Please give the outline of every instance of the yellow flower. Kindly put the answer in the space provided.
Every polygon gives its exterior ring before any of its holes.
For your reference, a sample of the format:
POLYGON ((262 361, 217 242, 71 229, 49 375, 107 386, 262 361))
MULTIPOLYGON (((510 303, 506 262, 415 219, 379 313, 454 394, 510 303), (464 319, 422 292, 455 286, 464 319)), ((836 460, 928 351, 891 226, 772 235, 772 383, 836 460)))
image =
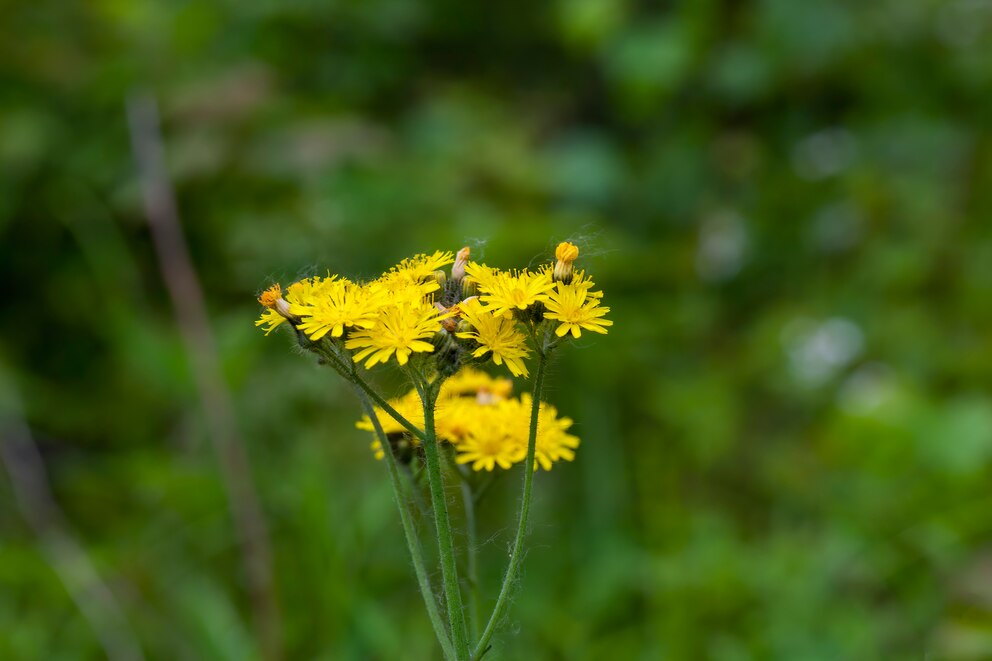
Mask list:
POLYGON ((287 320, 273 308, 266 308, 263 312, 258 320, 256 320, 255 325, 260 327, 264 325, 265 334, 268 335, 273 330, 287 320))
POLYGON ((344 280, 325 281, 318 286, 310 286, 305 292, 301 292, 301 303, 290 303, 289 311, 303 319, 298 328, 303 331, 314 341, 319 340, 329 333, 331 337, 341 337, 346 327, 371 328, 376 324, 378 308, 382 299, 373 292, 360 285, 344 280))
POLYGON ((256 326, 266 326, 266 335, 286 320, 292 318, 295 324, 299 319, 289 311, 293 303, 299 303, 311 295, 316 290, 324 286, 324 282, 331 283, 337 276, 331 276, 324 279, 317 278, 301 280, 289 286, 286 295, 286 300, 282 296, 282 290, 279 284, 274 284, 262 293, 258 299, 261 304, 267 308, 256 322, 256 326), (314 282, 320 283, 314 286, 314 282))
POLYGON ((586 292, 587 296, 598 298, 603 298, 603 291, 598 291, 594 292, 590 291, 593 286, 595 286, 590 276, 586 276, 584 269, 575 272, 570 284, 578 291, 586 292))
POLYGON ((582 329, 604 334, 608 333, 606 327, 611 326, 614 322, 601 318, 611 310, 607 307, 600 307, 602 292, 590 292, 581 285, 567 284, 559 282, 551 293, 546 304, 545 318, 560 321, 555 334, 560 337, 569 332, 576 338, 580 337, 582 329))
POLYGON ((479 282, 480 299, 492 307, 494 315, 500 315, 513 310, 524 310, 531 306, 548 300, 548 292, 554 287, 554 283, 545 271, 531 272, 525 270, 514 273, 501 272, 497 274, 486 283, 479 282))
POLYGON ((480 421, 480 416, 486 414, 492 402, 484 404, 472 397, 453 397, 446 399, 438 399, 435 410, 435 428, 438 439, 458 446, 480 421))
POLYGON ((366 285, 367 289, 375 295, 382 297, 383 301, 396 304, 404 303, 418 305, 422 302, 429 299, 431 293, 439 289, 439 283, 432 278, 423 281, 417 280, 409 273, 404 271, 391 271, 366 285))
MULTIPOLYGON (((533 469, 551 470, 554 463, 562 460, 569 461, 574 460, 575 450, 580 443, 579 439, 566 431, 573 425, 571 418, 558 418, 556 409, 545 402, 541 402, 538 415, 538 430, 535 445, 535 463, 533 469)), ((502 406, 502 415, 507 424, 513 425, 514 429, 511 434, 525 449, 529 435, 529 424, 533 398, 528 394, 524 394, 518 399, 507 400, 502 406)))
POLYGON ((472 470, 478 471, 482 470, 491 471, 497 466, 508 470, 512 465, 521 461, 526 457, 526 447, 522 447, 519 441, 505 421, 497 417, 484 425, 475 425, 458 447, 458 455, 455 461, 459 464, 471 464, 472 470))
POLYGON ((360 349, 354 356, 355 363, 368 358, 365 367, 369 369, 378 363, 385 363, 394 354, 399 365, 405 365, 413 352, 434 352, 434 345, 425 340, 430 338, 441 329, 441 320, 451 315, 441 314, 434 306, 402 303, 384 307, 380 310, 374 326, 354 331, 346 342, 345 347, 350 350, 360 349))
MULTIPOLYGON (((480 371, 468 368, 451 379, 451 385, 443 389, 435 410, 437 439, 455 446, 458 464, 471 464, 472 469, 492 471, 497 467, 506 469, 525 460, 532 398, 526 394, 519 398, 508 398, 509 390, 501 385, 506 379, 494 379, 480 371), (494 386, 506 391, 506 397, 493 396, 494 386)), ((557 461, 573 461, 580 440, 567 432, 573 422, 567 418, 559 418, 555 408, 542 402, 538 415, 538 435, 536 440, 534 469, 550 470, 557 461)), ((418 393, 412 389, 404 396, 389 401, 402 416, 422 428, 423 412, 418 393)), ((381 409, 375 408, 386 435, 402 434, 408 443, 419 444, 406 430, 381 409)), ((371 432, 375 428, 366 415, 355 426, 371 432)), ((383 448, 375 439, 371 445, 376 458, 383 459, 383 448)))
POLYGON ((471 339, 480 344, 472 354, 476 359, 491 351, 494 364, 501 365, 505 361, 512 374, 516 376, 528 376, 528 371, 522 359, 529 355, 523 334, 519 331, 513 319, 494 314, 493 308, 483 307, 478 299, 472 298, 462 302, 457 306, 462 318, 472 326, 472 330, 455 334, 458 338, 471 339))
MULTIPOLYGON (((575 449, 580 445, 580 440, 576 436, 566 433, 574 422, 569 418, 558 418, 556 408, 542 401, 539 408, 538 425, 538 433, 535 449, 535 463, 540 465, 545 471, 551 470, 553 463, 563 460, 568 461, 573 461, 575 457, 575 449)), ((531 398, 525 395, 521 400, 522 404, 529 409, 531 405, 531 398)))
POLYGON ((442 385, 440 393, 440 399, 470 395, 481 400, 498 400, 508 398, 512 392, 513 382, 509 379, 502 377, 493 377, 483 371, 466 366, 453 376, 446 380, 442 385))
POLYGON ((475 262, 467 262, 465 267, 466 280, 477 285, 480 291, 488 291, 495 286, 495 281, 501 272, 497 269, 475 262))
POLYGON ((420 254, 403 260, 391 269, 391 274, 399 274, 417 282, 429 279, 433 277, 434 272, 455 261, 452 251, 435 251, 432 255, 420 254))

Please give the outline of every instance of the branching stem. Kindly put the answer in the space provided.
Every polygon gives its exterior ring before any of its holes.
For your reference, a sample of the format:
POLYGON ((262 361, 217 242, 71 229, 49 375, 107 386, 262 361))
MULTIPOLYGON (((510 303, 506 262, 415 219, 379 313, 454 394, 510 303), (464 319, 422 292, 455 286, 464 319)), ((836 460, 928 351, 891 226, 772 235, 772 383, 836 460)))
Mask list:
POLYGON ((355 388, 363 406, 372 423, 383 450, 391 484, 418 583, 428 614, 446 661, 454 661, 456 657, 434 594, 425 565, 421 545, 407 503, 404 498, 397 463, 387 437, 371 402, 364 392, 355 388))
POLYGON ((500 624, 508 604, 508 598, 521 564, 523 542, 526 535, 531 501, 533 482, 540 401, 548 353, 539 350, 539 358, 533 384, 533 393, 528 442, 527 455, 524 465, 523 491, 517 532, 504 579, 495 606, 483 633, 477 644, 472 658, 477 661, 488 651, 489 642, 500 624))
POLYGON ((425 419, 424 432, 424 444, 431 499, 435 520, 445 596, 450 627, 456 658, 460 661, 468 661, 470 657, 468 637, 460 589, 452 534, 448 513, 434 422, 434 410, 440 385, 440 381, 427 384, 417 384, 421 393, 425 419))
POLYGON ((471 639, 478 640, 480 623, 479 598, 478 560, 477 554, 478 538, 475 508, 476 502, 473 487, 467 479, 463 479, 461 485, 465 516, 466 534, 466 554, 467 574, 466 579, 469 590, 469 612, 471 639))

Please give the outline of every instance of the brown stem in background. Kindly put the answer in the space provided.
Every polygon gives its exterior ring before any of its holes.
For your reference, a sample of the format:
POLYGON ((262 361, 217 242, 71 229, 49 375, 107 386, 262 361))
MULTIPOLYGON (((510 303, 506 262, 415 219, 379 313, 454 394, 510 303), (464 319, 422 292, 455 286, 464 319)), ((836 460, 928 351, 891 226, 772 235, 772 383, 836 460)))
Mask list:
POLYGON ((234 417, 230 394, 223 380, 202 290, 186 244, 169 178, 166 169, 156 101, 151 95, 144 94, 128 98, 127 112, 131 141, 140 176, 146 214, 163 278, 169 291, 189 356, 210 434, 219 462, 227 496, 239 541, 255 627, 264 656, 268 659, 281 659, 282 651, 279 615, 273 589, 271 553, 266 523, 255 492, 248 459, 234 417))
POLYGON ((0 439, 0 463, 4 464, 10 477, 16 502, 22 516, 37 536, 39 546, 72 599, 96 635, 107 657, 112 661, 132 661, 144 659, 143 653, 112 591, 104 584, 82 545, 72 534, 68 524, 52 493, 43 459, 25 422, 18 397, 15 392, 0 393, 0 439))

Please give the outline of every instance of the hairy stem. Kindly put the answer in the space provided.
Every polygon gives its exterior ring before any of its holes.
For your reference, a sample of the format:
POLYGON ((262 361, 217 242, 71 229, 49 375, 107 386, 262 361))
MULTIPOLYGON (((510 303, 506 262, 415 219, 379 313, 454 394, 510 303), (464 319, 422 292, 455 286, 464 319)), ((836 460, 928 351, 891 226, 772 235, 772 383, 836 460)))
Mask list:
POLYGON ((422 550, 414 522, 404 498, 398 466, 389 442, 371 402, 365 394, 356 388, 364 410, 370 418, 384 453, 389 476, 408 547, 412 560, 417 580, 428 614, 446 661, 454 661, 456 657, 443 620, 438 607, 425 565, 422 550))
POLYGON ((423 440, 425 439, 425 432, 409 421, 391 406, 388 401, 366 382, 358 372, 355 364, 348 356, 340 356, 332 345, 328 346, 326 342, 318 345, 312 345, 315 351, 328 360, 334 369, 346 379, 354 384, 378 405, 385 412, 417 438, 423 440))
POLYGON ((402 469, 405 475, 410 488, 411 496, 420 515, 423 519, 427 520, 429 516, 425 500, 422 493, 421 486, 418 482, 418 475, 413 473, 409 465, 404 465, 402 469))
POLYGON ((468 480, 463 480, 461 484, 465 515, 466 531, 467 582, 469 589, 469 613, 471 640, 478 639, 480 627, 478 565, 477 551, 478 541, 475 508, 476 501, 473 489, 468 480))
POLYGON ((447 610, 456 657, 460 661, 468 661, 470 657, 469 645, 457 570, 452 533, 449 520, 437 442, 434 425, 434 409, 439 387, 438 382, 424 386, 417 386, 422 394, 425 420, 424 431, 425 435, 424 444, 431 499, 436 527, 447 610))
POLYGON ((539 355, 539 360, 533 383, 533 394, 526 461, 524 465, 523 491, 517 532, 504 579, 495 606, 484 631, 474 651, 473 659, 478 660, 488 651, 489 642, 500 624, 508 604, 509 595, 517 575, 521 561, 523 543, 527 530, 533 482, 540 401, 544 378, 547 355, 543 350, 539 355))

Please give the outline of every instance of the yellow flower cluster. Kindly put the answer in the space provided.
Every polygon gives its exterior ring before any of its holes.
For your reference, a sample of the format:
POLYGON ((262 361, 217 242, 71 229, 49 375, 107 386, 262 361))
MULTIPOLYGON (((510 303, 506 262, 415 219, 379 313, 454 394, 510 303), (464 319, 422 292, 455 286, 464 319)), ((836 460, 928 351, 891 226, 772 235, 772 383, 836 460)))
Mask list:
POLYGON ((288 319, 313 342, 328 336, 338 338, 347 337, 343 346, 353 352, 356 363, 364 360, 367 369, 394 356, 400 365, 405 365, 413 352, 434 352, 434 346, 430 341, 441 329, 441 321, 450 316, 433 305, 433 294, 440 286, 433 276, 436 270, 454 261, 453 253, 437 251, 432 255, 421 255, 405 260, 375 280, 360 284, 334 275, 304 279, 288 286, 285 301, 289 305, 282 305, 281 288, 278 284, 263 292, 259 300, 266 308, 256 325, 266 327, 267 333, 288 319))
POLYGON ((534 312, 541 318, 556 322, 555 333, 559 338, 570 332, 574 338, 580 337, 582 329, 604 334, 613 322, 603 318, 611 309, 600 305, 603 295, 602 291, 591 291, 594 284, 582 270, 574 274, 572 264, 579 254, 578 247, 565 241, 556 248, 556 262, 542 267, 537 270, 504 271, 473 262, 466 264, 467 279, 479 290, 478 304, 469 306, 470 300, 459 305, 462 317, 474 330, 458 336, 475 339, 479 346, 474 355, 481 355, 491 351, 493 360, 498 365, 504 360, 513 374, 527 376, 527 371, 521 359, 528 355, 522 334, 516 328, 516 320, 528 320, 528 312, 534 312))
MULTIPOLYGON (((518 398, 512 397, 512 382, 504 378, 494 378, 483 372, 470 368, 465 368, 444 383, 437 401, 435 416, 437 439, 454 447, 457 464, 470 464, 474 471, 492 471, 497 466, 505 470, 525 460, 532 400, 527 393, 518 398)), ((542 402, 539 411, 535 466, 550 470, 556 461, 573 461, 580 440, 566 431, 573 425, 571 419, 558 416, 555 407, 542 402)), ((419 427, 423 424, 423 411, 419 396, 415 390, 390 401, 390 405, 408 420, 419 427)), ((376 414, 387 436, 415 446, 419 443, 382 409, 376 408, 376 414)), ((374 427, 369 417, 365 416, 355 426, 374 433, 374 427)), ((377 439, 370 446, 378 459, 383 458, 383 448, 377 439)))
POLYGON ((529 376, 525 361, 529 356, 528 337, 536 347, 542 333, 579 338, 582 330, 605 334, 613 322, 604 318, 610 308, 601 306, 603 292, 593 290, 594 283, 581 271, 572 271, 579 252, 575 245, 565 242, 556 248, 556 261, 534 270, 505 271, 469 260, 469 248, 463 248, 456 256, 445 250, 406 259, 376 279, 362 284, 331 274, 304 279, 287 286, 285 296, 277 283, 258 298, 265 309, 256 324, 268 332, 287 321, 313 343, 328 339, 351 353, 353 359, 369 368, 394 358, 399 365, 406 365, 413 354, 443 354, 448 363, 444 373, 456 372, 466 362, 491 360, 497 365, 505 364, 514 376, 529 376), (454 263, 450 279, 440 269, 454 263), (435 352, 437 347, 448 347, 449 351, 435 352))

